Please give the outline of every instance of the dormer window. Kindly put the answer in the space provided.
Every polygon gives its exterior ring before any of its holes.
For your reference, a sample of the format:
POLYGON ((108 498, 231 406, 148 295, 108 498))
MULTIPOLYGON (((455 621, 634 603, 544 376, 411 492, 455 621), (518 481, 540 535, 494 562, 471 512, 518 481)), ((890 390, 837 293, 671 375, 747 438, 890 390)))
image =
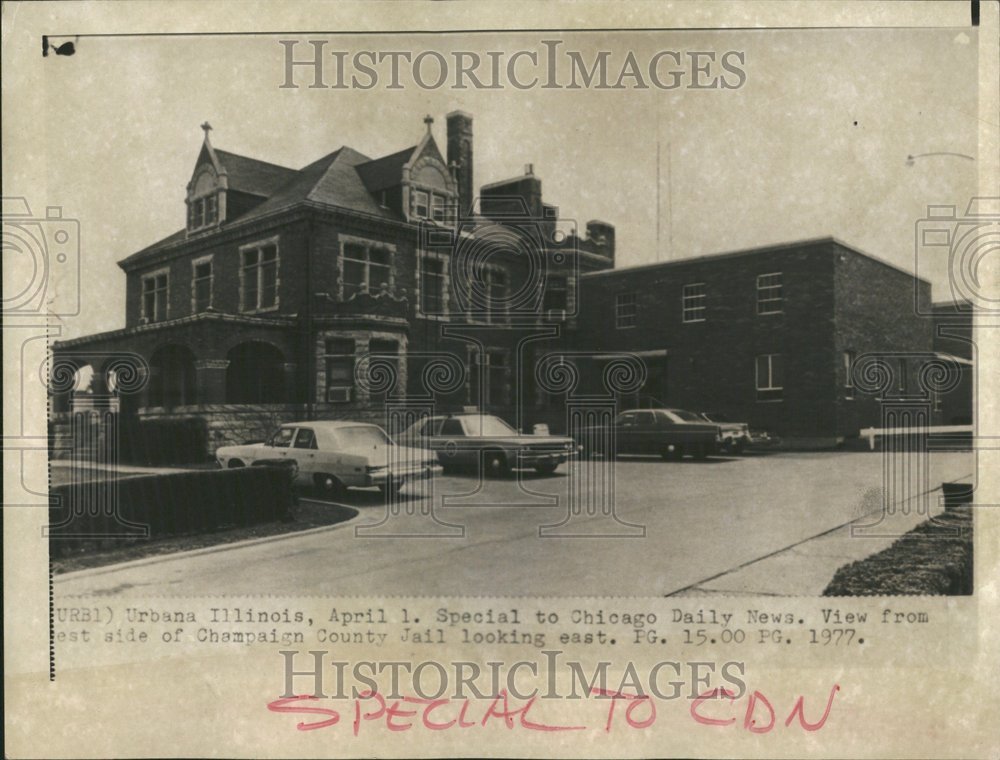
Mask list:
POLYGON ((437 194, 433 194, 432 199, 432 216, 433 220, 440 223, 444 223, 446 218, 445 211, 445 198, 441 195, 437 194))
POLYGON ((190 201, 188 211, 188 229, 191 231, 200 229, 204 227, 214 226, 218 221, 218 208, 217 197, 214 193, 204 197, 194 199, 190 201))
POLYGON ((414 215, 418 218, 425 219, 429 218, 429 193, 421 190, 416 190, 414 193, 414 215))

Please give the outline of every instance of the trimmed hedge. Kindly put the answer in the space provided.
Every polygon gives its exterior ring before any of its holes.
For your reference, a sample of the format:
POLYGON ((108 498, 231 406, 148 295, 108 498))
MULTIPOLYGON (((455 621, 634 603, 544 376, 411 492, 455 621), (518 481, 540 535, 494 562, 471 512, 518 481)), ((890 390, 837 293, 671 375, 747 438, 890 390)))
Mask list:
POLYGON ((50 490, 50 556, 61 556, 80 549, 80 541, 97 541, 104 548, 143 539, 117 519, 148 527, 148 540, 289 519, 294 496, 291 469, 275 467, 256 467, 227 470, 210 470, 148 476, 57 486, 50 490), (111 506, 111 496, 117 496, 116 508, 111 506))
POLYGON ((932 520, 927 520, 895 541, 890 547, 863 560, 851 563, 839 569, 823 593, 824 596, 919 595, 970 595, 973 591, 973 533, 972 510, 967 506, 953 506, 932 520))

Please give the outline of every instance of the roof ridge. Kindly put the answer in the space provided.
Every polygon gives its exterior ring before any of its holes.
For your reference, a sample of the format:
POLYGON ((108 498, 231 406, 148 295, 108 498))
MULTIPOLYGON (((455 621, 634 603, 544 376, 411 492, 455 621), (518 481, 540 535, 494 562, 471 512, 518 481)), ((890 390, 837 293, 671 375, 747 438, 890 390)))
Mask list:
POLYGON ((251 156, 213 147, 213 148, 217 156, 221 154, 232 156, 277 168, 289 171, 298 171, 291 167, 260 159, 251 156))

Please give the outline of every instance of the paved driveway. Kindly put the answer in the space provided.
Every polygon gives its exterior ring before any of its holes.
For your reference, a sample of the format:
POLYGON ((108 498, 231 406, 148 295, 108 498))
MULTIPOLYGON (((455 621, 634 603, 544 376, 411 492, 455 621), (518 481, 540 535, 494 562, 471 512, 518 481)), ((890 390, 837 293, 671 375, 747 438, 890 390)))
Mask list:
MULTIPOLYGON (((590 537, 539 537, 539 528, 566 522, 571 477, 564 466, 554 476, 486 481, 481 488, 473 476, 442 477, 435 482, 433 500, 420 498, 413 488, 404 489, 404 506, 417 514, 381 524, 387 513, 376 492, 353 492, 347 501, 360 509, 360 517, 335 529, 131 566, 69 575, 58 578, 56 595, 178 596, 223 594, 338 595, 598 595, 657 596, 671 593, 778 551, 856 519, 881 504, 882 458, 878 453, 789 453, 678 463, 633 457, 615 462, 615 510, 620 521, 645 527, 643 537, 608 537, 609 533, 629 531, 602 514, 576 516, 562 529, 590 537), (355 527, 372 532, 441 532, 451 538, 356 536, 355 527), (432 502, 439 520, 461 527, 445 528, 421 515, 432 502)), ((967 453, 933 454, 929 481, 933 487, 973 472, 972 456, 967 453)), ((585 493, 592 493, 600 471, 591 461, 571 464, 581 475, 585 493)), ((911 514, 908 525, 921 519, 911 514)))

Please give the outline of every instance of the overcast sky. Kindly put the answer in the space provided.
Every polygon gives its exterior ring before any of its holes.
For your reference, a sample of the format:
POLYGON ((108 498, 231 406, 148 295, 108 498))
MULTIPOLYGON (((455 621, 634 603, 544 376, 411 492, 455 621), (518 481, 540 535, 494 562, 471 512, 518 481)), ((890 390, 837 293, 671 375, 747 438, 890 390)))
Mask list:
MULTIPOLYGON (((124 326, 124 275, 114 262, 184 226, 186 187, 202 140, 201 122, 211 121, 214 146, 297 169, 345 144, 375 158, 416 143, 424 132, 423 116, 433 114, 435 137, 445 150, 445 113, 458 108, 474 115, 476 186, 521 173, 528 162, 542 180, 545 199, 581 225, 595 217, 616 224, 619 267, 829 235, 911 270, 914 265, 913 227, 928 204, 953 203, 963 207, 975 190, 976 162, 953 156, 929 156, 907 165, 907 154, 977 152, 977 38, 973 30, 939 30, 667 32, 616 34, 341 36, 330 38, 327 50, 541 50, 541 40, 557 38, 586 57, 607 49, 619 63, 630 49, 643 62, 660 50, 745 51, 746 84, 738 90, 467 90, 406 88, 402 90, 283 90, 283 50, 275 37, 82 38, 74 55, 45 68, 46 138, 49 201, 82 222, 83 314, 65 323, 64 338, 124 326)), ((942 266, 929 273, 938 299, 948 298, 942 266)))

